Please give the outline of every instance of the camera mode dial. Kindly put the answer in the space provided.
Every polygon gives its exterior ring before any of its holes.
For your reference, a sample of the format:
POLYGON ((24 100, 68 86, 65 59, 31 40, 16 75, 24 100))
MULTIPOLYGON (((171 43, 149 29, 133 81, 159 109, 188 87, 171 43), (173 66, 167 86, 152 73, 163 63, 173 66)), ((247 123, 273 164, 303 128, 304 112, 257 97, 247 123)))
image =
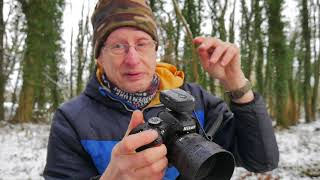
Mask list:
POLYGON ((149 119, 148 118, 148 123, 151 125, 157 125, 161 124, 162 120, 161 118, 157 117, 153 117, 149 119))

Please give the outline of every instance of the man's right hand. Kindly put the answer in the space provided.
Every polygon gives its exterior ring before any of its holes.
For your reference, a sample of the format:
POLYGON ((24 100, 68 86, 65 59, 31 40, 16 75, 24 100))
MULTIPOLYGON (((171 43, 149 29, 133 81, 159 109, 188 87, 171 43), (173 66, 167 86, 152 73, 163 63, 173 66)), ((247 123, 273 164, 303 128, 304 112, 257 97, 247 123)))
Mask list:
POLYGON ((167 150, 164 144, 159 146, 146 149, 140 152, 136 152, 135 150, 140 147, 144 145, 148 144, 152 142, 158 137, 158 133, 154 130, 149 130, 141 132, 136 134, 128 135, 131 131, 134 128, 140 124, 144 123, 143 115, 141 111, 134 111, 129 125, 125 137, 112 149, 111 159, 110 163, 101 177, 100 180, 142 180, 146 179, 151 180, 161 180, 165 174, 165 170, 168 164, 168 161, 166 157, 167 150))

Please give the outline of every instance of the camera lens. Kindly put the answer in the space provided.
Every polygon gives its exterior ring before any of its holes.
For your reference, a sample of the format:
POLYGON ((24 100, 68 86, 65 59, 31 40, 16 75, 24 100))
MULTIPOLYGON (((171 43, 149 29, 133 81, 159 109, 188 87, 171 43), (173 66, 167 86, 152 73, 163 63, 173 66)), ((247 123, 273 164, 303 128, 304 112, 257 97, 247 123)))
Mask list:
POLYGON ((168 147, 168 154, 170 162, 178 169, 181 174, 181 178, 185 180, 210 180, 214 179, 225 180, 229 180, 232 176, 235 164, 233 155, 229 152, 223 149, 218 145, 212 142, 207 141, 205 138, 200 135, 195 133, 190 133, 192 134, 187 134, 180 137, 169 146, 168 147))

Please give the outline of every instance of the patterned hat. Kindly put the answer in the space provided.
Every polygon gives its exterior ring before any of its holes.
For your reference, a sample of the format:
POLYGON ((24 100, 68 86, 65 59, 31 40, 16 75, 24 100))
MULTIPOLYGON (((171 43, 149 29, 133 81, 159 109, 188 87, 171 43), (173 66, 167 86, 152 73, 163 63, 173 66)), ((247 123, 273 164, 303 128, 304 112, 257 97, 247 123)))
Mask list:
POLYGON ((95 10, 91 18, 93 29, 93 42, 94 48, 95 58, 98 58, 102 47, 104 42, 110 34, 111 32, 120 27, 134 27, 144 31, 150 35, 158 43, 157 28, 154 16, 151 9, 146 0, 99 0, 95 8, 95 10))

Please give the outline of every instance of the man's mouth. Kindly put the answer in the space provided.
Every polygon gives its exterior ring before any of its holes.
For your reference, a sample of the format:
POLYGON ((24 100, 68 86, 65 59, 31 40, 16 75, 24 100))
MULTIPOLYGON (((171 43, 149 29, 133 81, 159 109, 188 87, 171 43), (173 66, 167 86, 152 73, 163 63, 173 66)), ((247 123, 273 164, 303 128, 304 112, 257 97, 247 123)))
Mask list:
POLYGON ((125 76, 130 80, 134 80, 132 81, 137 80, 138 80, 142 78, 144 74, 145 73, 136 72, 138 73, 125 73, 125 76))

